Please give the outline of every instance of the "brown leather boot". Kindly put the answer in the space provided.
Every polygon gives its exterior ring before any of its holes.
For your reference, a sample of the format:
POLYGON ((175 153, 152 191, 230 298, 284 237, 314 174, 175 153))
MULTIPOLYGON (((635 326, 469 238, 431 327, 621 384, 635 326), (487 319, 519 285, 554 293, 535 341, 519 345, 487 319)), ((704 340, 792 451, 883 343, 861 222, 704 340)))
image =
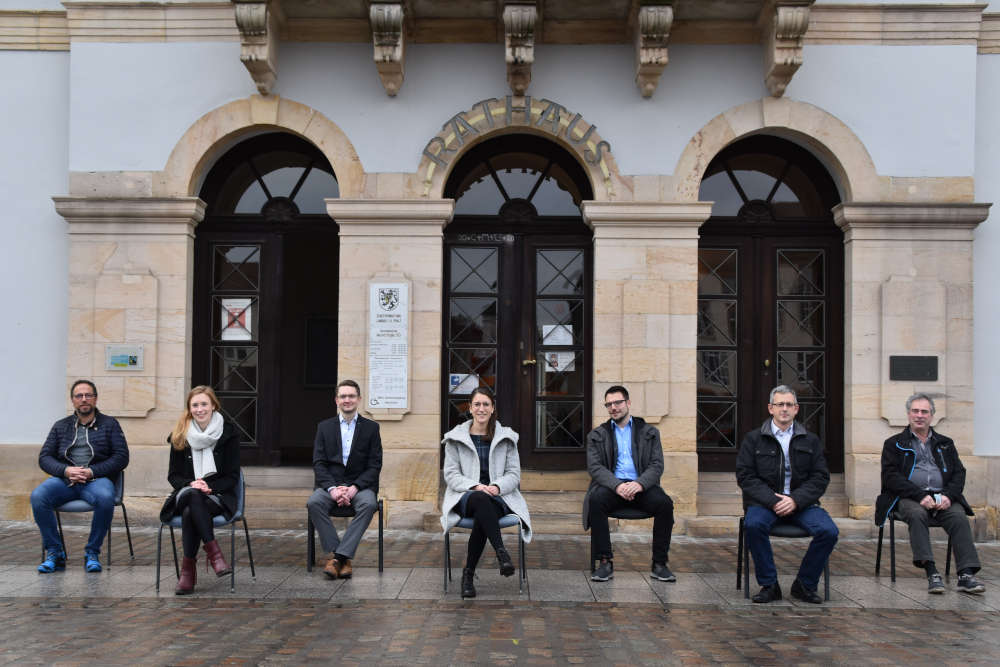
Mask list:
POLYGON ((175 591, 175 595, 184 595, 192 593, 196 584, 197 574, 196 558, 183 557, 180 570, 180 576, 175 591))
POLYGON ((331 579, 338 579, 340 572, 340 562, 332 556, 327 562, 324 568, 324 572, 327 577, 331 579))
POLYGON ((222 551, 216 540, 204 543, 204 549, 207 555, 207 563, 214 570, 217 577, 221 577, 232 573, 232 568, 226 562, 223 556, 222 551))
POLYGON ((341 562, 339 572, 339 579, 347 579, 351 578, 352 574, 352 564, 351 559, 346 559, 341 562))

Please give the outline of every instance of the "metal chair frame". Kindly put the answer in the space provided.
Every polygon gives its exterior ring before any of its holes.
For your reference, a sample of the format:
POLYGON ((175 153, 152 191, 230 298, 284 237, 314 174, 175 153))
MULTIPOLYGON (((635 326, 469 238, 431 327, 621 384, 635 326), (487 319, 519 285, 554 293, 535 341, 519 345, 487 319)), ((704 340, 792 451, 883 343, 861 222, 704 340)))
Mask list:
MULTIPOLYGON (((237 521, 242 521, 251 569, 252 579, 256 579, 255 568, 248 528, 244 513, 245 507, 245 482, 244 475, 241 468, 237 492, 238 504, 236 510, 231 518, 227 520, 223 515, 213 517, 213 524, 216 529, 227 525, 231 527, 230 589, 231 593, 235 592, 235 574, 236 570, 235 545, 236 535, 235 530, 237 521)), ((158 594, 160 587, 160 577, 162 534, 164 527, 169 527, 176 577, 180 579, 179 565, 177 557, 176 542, 174 528, 181 528, 181 516, 176 516, 166 523, 161 522, 157 537, 157 553, 155 573, 156 579, 155 589, 158 594)))
MULTIPOLYGON (((60 513, 81 513, 94 511, 94 507, 84 500, 78 499, 63 504, 55 509, 60 539, 64 554, 68 555, 61 520, 60 513)), ((130 558, 134 560, 134 552, 126 509, 123 503, 124 489, 124 471, 121 471, 115 479, 115 492, 114 507, 121 507, 129 546, 130 558)), ((110 524, 107 535, 107 567, 112 567, 112 559, 111 544, 112 532, 110 524)), ((44 559, 44 544, 41 552, 44 559)))
MULTIPOLYGON (((886 518, 890 525, 890 563, 891 581, 895 583, 896 577, 895 538, 894 521, 903 521, 893 509, 886 518)), ((881 563, 884 528, 885 524, 879 527, 878 544, 875 566, 875 576, 879 576, 881 563)), ((946 561, 945 578, 950 577, 950 571, 953 547, 951 537, 949 534, 946 555, 946 561)), ((943 526, 932 517, 928 527, 938 527, 943 528, 943 526)))
MULTIPOLYGON (((741 574, 745 600, 750 598, 749 589, 750 560, 749 547, 745 538, 744 516, 740 516, 738 530, 737 570, 736 589, 741 590, 741 574)), ((773 525, 769 535, 773 537, 779 537, 796 539, 813 537, 806 530, 794 524, 784 522, 780 520, 773 525)), ((824 601, 830 601, 830 585, 829 558, 824 565, 824 601)))
MULTIPOLYGON (((519 594, 523 593, 527 582, 525 546, 523 526, 519 517, 512 512, 498 519, 500 528, 518 526, 518 550, 519 572, 518 576, 519 588, 519 594)), ((448 584, 452 579, 450 549, 450 529, 444 533, 444 592, 448 593, 448 584)), ((469 517, 464 517, 451 529, 458 528, 470 530, 474 527, 474 520, 469 517)))
MULTIPOLYGON (((654 518, 653 514, 631 507, 623 507, 609 513, 608 517, 623 520, 640 520, 654 518)), ((596 563, 598 559, 594 549, 593 539, 591 539, 589 569, 592 575, 596 569, 596 563)))
MULTIPOLYGON (((382 499, 378 499, 377 505, 378 523, 378 571, 382 574, 384 567, 384 521, 383 516, 384 504, 382 499)), ((307 571, 311 572, 315 564, 315 526, 307 511, 307 571)), ((329 516, 341 518, 352 518, 357 514, 352 506, 335 506, 329 511, 329 516)))

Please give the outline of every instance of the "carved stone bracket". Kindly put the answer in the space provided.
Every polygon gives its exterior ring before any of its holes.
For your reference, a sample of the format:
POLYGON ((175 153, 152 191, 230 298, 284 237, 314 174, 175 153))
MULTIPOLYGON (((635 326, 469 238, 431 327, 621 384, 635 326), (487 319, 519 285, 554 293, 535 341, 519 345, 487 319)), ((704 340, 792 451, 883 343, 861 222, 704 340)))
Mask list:
POLYGON ((388 96, 396 96, 404 80, 404 34, 403 27, 404 9, 402 3, 371 3, 369 10, 369 15, 374 47, 374 58, 379 75, 388 96))
POLYGON ((252 77, 261 95, 268 95, 276 79, 276 68, 278 33, 277 18, 268 1, 260 0, 231 0, 235 6, 235 20, 241 36, 241 51, 240 58, 252 77))
POLYGON ((667 44, 673 20, 673 9, 670 5, 641 6, 638 12, 635 37, 637 69, 635 79, 643 97, 650 98, 655 90, 662 72, 668 63, 668 53, 667 44))
POLYGON ((763 33, 765 41, 764 47, 765 83, 772 96, 781 97, 792 77, 803 62, 803 37, 808 29, 810 10, 813 0, 778 0, 766 5, 762 17, 765 22, 763 33))
POLYGON ((507 81, 514 95, 523 96, 531 80, 531 70, 534 60, 534 43, 537 18, 537 7, 533 4, 506 4, 503 9, 503 17, 505 40, 505 57, 507 69, 507 81))

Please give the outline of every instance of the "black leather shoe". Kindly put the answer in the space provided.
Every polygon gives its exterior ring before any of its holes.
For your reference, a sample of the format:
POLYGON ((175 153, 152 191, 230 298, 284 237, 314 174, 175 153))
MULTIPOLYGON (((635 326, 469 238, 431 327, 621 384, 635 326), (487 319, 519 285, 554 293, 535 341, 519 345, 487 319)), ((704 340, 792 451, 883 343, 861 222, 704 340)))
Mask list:
POLYGON ((790 592, 793 597, 802 601, 814 604, 822 604, 823 598, 815 591, 810 591, 796 578, 791 587, 790 592))
POLYGON ((474 571, 467 568, 465 568, 462 573, 461 588, 461 594, 462 598, 475 598, 477 594, 474 584, 474 571))
POLYGON ((512 576, 515 571, 515 567, 510 556, 510 555, 506 549, 501 547, 495 551, 499 562, 499 571, 502 576, 507 577, 512 576))
POLYGON ((776 582, 770 586, 763 586, 760 591, 751 598, 754 603, 770 603, 770 602, 783 599, 779 583, 776 582))

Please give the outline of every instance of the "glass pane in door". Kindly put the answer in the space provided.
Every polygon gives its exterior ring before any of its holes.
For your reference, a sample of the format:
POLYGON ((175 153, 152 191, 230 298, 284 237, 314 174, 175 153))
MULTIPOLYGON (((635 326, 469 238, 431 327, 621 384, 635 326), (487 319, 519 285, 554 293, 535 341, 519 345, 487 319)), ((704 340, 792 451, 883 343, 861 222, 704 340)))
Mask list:
POLYGON ((697 390, 696 442, 698 449, 736 449, 739 436, 738 411, 739 394, 738 307, 738 250, 733 248, 699 248, 696 376, 697 390))

